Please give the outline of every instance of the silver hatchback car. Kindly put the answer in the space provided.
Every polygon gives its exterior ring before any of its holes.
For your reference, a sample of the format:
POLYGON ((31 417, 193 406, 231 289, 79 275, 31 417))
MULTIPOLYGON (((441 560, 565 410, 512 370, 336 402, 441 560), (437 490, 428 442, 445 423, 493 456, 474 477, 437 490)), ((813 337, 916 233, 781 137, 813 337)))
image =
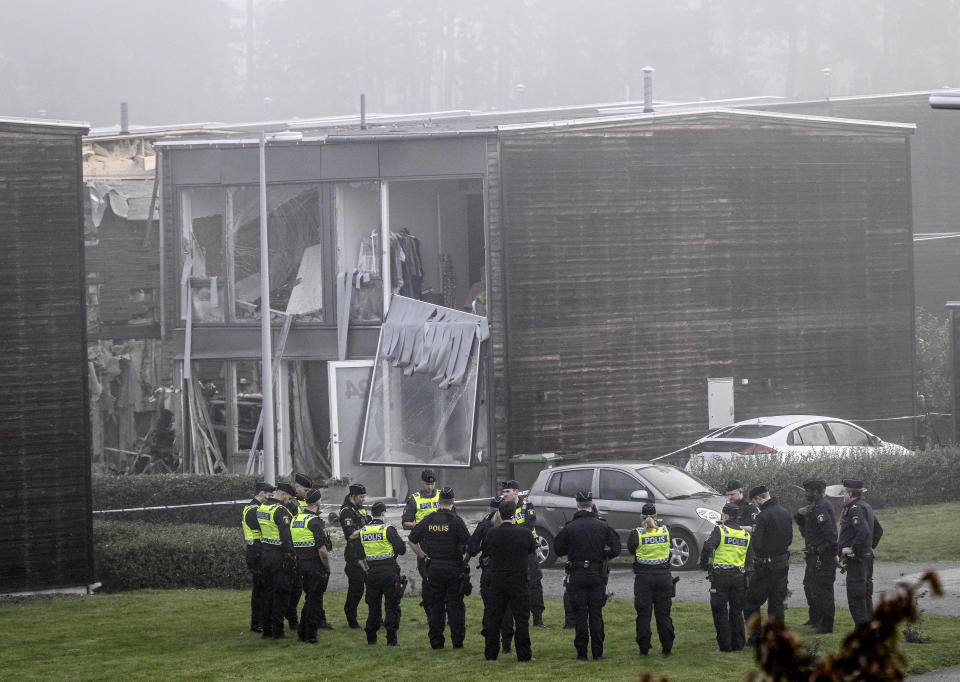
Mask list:
POLYGON ((558 466, 542 471, 530 489, 528 499, 535 506, 539 547, 538 554, 542 566, 550 566, 558 559, 553 549, 553 541, 562 526, 571 519, 576 511, 575 497, 578 490, 590 490, 603 519, 619 533, 625 553, 629 535, 640 525, 642 505, 652 501, 657 507, 658 516, 669 527, 671 535, 671 566, 678 569, 696 568, 700 551, 719 519, 725 497, 696 477, 671 465, 648 462, 592 463, 558 466))

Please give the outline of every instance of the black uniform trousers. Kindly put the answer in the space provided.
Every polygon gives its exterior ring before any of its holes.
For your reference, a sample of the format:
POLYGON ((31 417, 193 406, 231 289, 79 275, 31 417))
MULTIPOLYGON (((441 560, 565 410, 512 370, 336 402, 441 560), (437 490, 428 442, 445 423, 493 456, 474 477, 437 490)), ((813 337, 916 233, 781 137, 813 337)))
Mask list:
POLYGON ((365 576, 365 572, 359 561, 353 560, 346 560, 344 571, 348 580, 347 594, 345 599, 344 608, 344 612, 348 620, 354 620, 357 616, 357 608, 364 594, 365 576))
POLYGON ((315 639, 319 624, 325 620, 325 615, 323 607, 323 599, 329 580, 329 574, 318 556, 308 558, 298 557, 298 574, 305 597, 299 621, 298 634, 301 639, 306 640, 315 639))
POLYGON ((710 602, 717 642, 720 650, 726 652, 743 650, 745 643, 745 631, 743 613, 745 598, 745 575, 739 571, 718 569, 713 575, 710 593, 710 602))
POLYGON ((264 605, 263 601, 264 585, 263 576, 261 568, 261 558, 262 552, 259 542, 255 545, 246 545, 246 563, 251 576, 252 587, 251 596, 251 630, 262 630, 264 623, 264 605))
MULTIPOLYGON (((499 625, 499 629, 502 646, 504 650, 509 650, 514 636, 513 616, 509 604, 505 608, 499 625)), ((487 604, 489 595, 491 576, 488 570, 482 568, 480 579, 480 595, 484 605, 484 613, 483 628, 480 635, 486 639, 489 624, 486 622, 487 604)), ((495 631, 498 626, 494 626, 495 631)))
POLYGON ((529 588, 527 576, 514 577, 491 574, 484 614, 484 622, 488 624, 486 630, 484 654, 487 660, 496 660, 500 651, 500 634, 495 627, 489 627, 489 623, 500 623, 508 611, 512 613, 514 628, 514 642, 518 661, 530 661, 532 654, 529 627, 529 588))
POLYGON ((810 552, 807 556, 803 583, 805 595, 808 605, 809 620, 812 626, 832 631, 834 626, 835 608, 834 586, 836 569, 836 564, 833 554, 820 555, 810 552))
POLYGON ((377 633, 382 624, 386 630, 388 643, 397 642, 397 634, 401 617, 400 584, 399 586, 400 569, 394 562, 389 565, 378 566, 374 561, 366 575, 366 594, 365 599, 368 606, 368 614, 365 627, 368 642, 373 643, 377 641, 377 633), (385 612, 385 621, 382 617, 381 601, 385 612))
POLYGON ((671 615, 673 585, 670 571, 664 568, 655 568, 636 572, 634 590, 636 617, 636 640, 641 652, 646 655, 650 649, 652 634, 650 625, 652 613, 655 617, 658 635, 663 653, 672 651, 675 635, 671 615))
POLYGON ((545 609, 542 585, 542 571, 536 553, 530 555, 529 560, 529 581, 528 585, 529 593, 529 601, 530 611, 533 617, 534 622, 538 623, 542 621, 542 615, 545 609))
POLYGON ((465 608, 462 591, 463 566, 460 561, 442 561, 432 560, 426 569, 427 579, 423 587, 423 594, 428 616, 430 645, 435 649, 443 648, 445 642, 444 631, 447 619, 449 619, 451 640, 454 647, 462 646, 466 631, 465 618, 465 608))
POLYGON ((264 616, 263 636, 284 637, 284 618, 289 605, 291 567, 293 563, 292 558, 282 549, 270 549, 264 548, 261 559, 261 567, 264 584, 263 600, 264 616))
POLYGON ((301 572, 298 565, 298 559, 295 559, 291 567, 290 596, 288 607, 285 617, 293 628, 298 622, 298 608, 301 597, 303 594, 303 586, 301 576, 301 572))
MULTIPOLYGON (((783 624, 785 620, 785 613, 784 604, 788 590, 789 559, 784 559, 776 562, 759 564, 753 573, 747 591, 744 617, 747 624, 754 615, 759 616, 761 608, 766 601, 768 619, 773 619, 783 624)), ((752 644, 760 634, 759 617, 757 623, 750 633, 750 640, 752 644)))
POLYGON ((864 556, 853 559, 847 558, 846 563, 846 581, 848 606, 856 627, 859 627, 869 622, 873 611, 873 568, 874 558, 872 552, 864 556))
POLYGON ((580 569, 573 570, 570 576, 568 589, 573 605, 575 629, 574 643, 578 656, 586 656, 588 642, 590 645, 592 654, 595 659, 602 656, 605 636, 602 612, 606 588, 598 569, 580 569))

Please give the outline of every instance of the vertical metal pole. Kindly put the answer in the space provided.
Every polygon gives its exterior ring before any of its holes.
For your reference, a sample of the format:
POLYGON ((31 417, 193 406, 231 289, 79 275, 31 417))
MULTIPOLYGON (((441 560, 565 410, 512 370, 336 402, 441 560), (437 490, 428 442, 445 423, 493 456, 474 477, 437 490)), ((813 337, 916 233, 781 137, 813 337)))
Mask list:
POLYGON ((262 379, 261 384, 263 424, 262 436, 263 444, 263 468, 264 480, 271 484, 275 484, 274 418, 271 331, 269 264, 269 251, 267 221, 265 150, 265 133, 261 132, 259 143, 260 220, 260 264, 261 346, 262 379))

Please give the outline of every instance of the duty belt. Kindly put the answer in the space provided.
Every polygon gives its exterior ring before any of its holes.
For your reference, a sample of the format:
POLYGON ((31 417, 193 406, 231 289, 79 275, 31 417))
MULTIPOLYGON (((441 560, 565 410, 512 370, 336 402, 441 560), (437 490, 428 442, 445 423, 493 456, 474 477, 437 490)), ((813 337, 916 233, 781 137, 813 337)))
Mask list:
POLYGON ((586 570, 592 568, 599 569, 602 561, 585 560, 581 561, 571 561, 567 564, 573 569, 582 569, 586 570))
POLYGON ((783 560, 789 560, 790 554, 789 552, 780 554, 767 557, 762 557, 758 559, 758 562, 762 564, 777 562, 783 560))

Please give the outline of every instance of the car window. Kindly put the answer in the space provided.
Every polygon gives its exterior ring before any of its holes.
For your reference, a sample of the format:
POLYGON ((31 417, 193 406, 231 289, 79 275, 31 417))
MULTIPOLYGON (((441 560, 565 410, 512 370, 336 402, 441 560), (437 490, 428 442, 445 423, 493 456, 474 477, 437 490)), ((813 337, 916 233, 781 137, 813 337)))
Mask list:
POLYGON ((581 490, 591 490, 592 486, 593 473, 593 469, 576 469, 558 472, 552 475, 546 489, 548 493, 559 495, 566 497, 576 497, 577 492, 581 490))
POLYGON ((697 478, 675 467, 667 465, 650 465, 652 466, 637 467, 636 470, 640 477, 651 484, 655 488, 667 499, 673 499, 698 496, 706 496, 719 495, 718 492, 697 478))
POLYGON ((598 492, 595 496, 601 499, 608 500, 628 501, 631 500, 631 493, 637 490, 644 489, 643 485, 633 477, 620 471, 605 469, 600 469, 598 492))
POLYGON ((829 422, 828 426, 834 437, 836 444, 843 446, 865 447, 870 445, 868 434, 853 426, 840 422, 829 422))
POLYGON ((822 423, 816 423, 801 427, 791 432, 788 438, 788 444, 795 445, 818 446, 827 446, 831 444, 829 437, 822 423))
POLYGON ((730 438, 745 438, 752 439, 763 438, 772 435, 784 427, 770 424, 746 424, 732 428, 717 437, 730 438))

